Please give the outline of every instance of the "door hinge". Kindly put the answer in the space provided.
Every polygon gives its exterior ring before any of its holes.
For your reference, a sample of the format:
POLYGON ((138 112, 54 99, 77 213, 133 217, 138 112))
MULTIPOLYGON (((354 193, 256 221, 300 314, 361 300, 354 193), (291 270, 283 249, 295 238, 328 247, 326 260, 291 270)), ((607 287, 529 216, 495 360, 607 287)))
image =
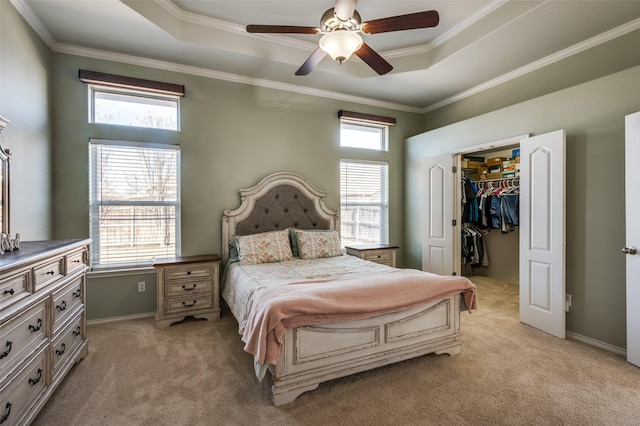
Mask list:
POLYGON ((458 220, 454 219, 452 221, 452 226, 456 226, 457 225, 457 221, 458 220))
POLYGON ((452 166, 452 173, 456 173, 457 171, 457 166, 452 166))

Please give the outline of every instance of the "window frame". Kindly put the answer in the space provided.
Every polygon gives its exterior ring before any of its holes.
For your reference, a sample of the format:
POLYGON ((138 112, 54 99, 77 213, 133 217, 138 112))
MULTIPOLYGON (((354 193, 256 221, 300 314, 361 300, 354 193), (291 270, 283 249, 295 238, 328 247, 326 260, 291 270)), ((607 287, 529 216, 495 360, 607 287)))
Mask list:
POLYGON ((120 126, 138 129, 159 130, 181 132, 180 122, 181 124, 181 96, 175 95, 157 93, 149 91, 115 87, 97 84, 88 84, 88 102, 89 106, 88 113, 88 121, 90 124, 99 125, 120 126), (95 96, 96 92, 112 94, 138 97, 142 99, 148 99, 175 102, 176 106, 176 129, 169 128, 153 127, 148 126, 130 125, 119 123, 113 123, 99 122, 95 120, 95 96))
POLYGON ((151 267, 155 257, 144 260, 136 260, 128 262, 108 263, 100 263, 100 225, 94 223, 96 214, 99 216, 99 208, 106 205, 117 206, 168 206, 176 208, 174 217, 175 225, 173 229, 175 250, 167 256, 179 257, 181 253, 181 178, 180 164, 181 152, 180 145, 128 141, 124 140, 103 139, 91 138, 89 144, 89 230, 92 241, 90 247, 90 268, 92 272, 109 272, 147 269, 151 267), (175 174, 176 194, 175 201, 144 201, 137 203, 130 201, 112 201, 103 202, 96 199, 98 191, 98 178, 95 168, 96 158, 94 158, 94 149, 100 146, 122 147, 132 149, 167 150, 176 152, 175 174))
POLYGON ((371 151, 388 152, 389 148, 388 138, 389 130, 389 125, 385 124, 370 123, 361 121, 352 120, 341 118, 340 121, 340 148, 357 149, 361 149, 371 151), (381 131, 380 140, 380 148, 348 145, 344 145, 342 131, 346 129, 342 127, 348 127, 352 130, 357 130, 358 128, 371 129, 376 129, 381 131))
POLYGON ((389 244, 390 208, 390 196, 389 192, 390 184, 389 163, 386 161, 376 161, 347 158, 341 158, 340 163, 340 213, 341 244, 343 247, 348 244, 362 244, 363 242, 357 240, 358 236, 356 234, 356 241, 345 243, 344 238, 345 231, 347 227, 344 222, 346 216, 343 209, 350 204, 345 203, 342 190, 343 186, 343 164, 357 164, 378 165, 384 167, 384 175, 381 179, 380 184, 385 180, 380 202, 374 203, 351 203, 351 207, 355 204, 361 206, 372 206, 380 208, 380 237, 378 241, 365 243, 370 244, 389 244))

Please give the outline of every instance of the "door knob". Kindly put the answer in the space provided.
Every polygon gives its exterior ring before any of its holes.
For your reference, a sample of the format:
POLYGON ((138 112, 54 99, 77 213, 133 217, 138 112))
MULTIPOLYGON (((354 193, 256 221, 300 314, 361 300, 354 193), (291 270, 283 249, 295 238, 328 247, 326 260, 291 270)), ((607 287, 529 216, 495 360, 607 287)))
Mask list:
POLYGON ((629 246, 624 248, 623 247, 622 251, 624 254, 628 254, 633 255, 637 254, 637 248, 633 246, 629 246))

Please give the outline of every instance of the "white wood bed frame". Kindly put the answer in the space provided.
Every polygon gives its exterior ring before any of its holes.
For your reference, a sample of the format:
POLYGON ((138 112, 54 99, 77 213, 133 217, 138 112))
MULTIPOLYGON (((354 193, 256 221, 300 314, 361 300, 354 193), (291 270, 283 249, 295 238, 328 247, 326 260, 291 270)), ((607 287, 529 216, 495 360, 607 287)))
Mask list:
MULTIPOLYGON (((273 378, 272 392, 274 405, 279 406, 293 401, 302 393, 316 388, 322 382, 430 353, 455 355, 461 352, 461 336, 460 325, 461 295, 457 294, 412 309, 385 315, 354 321, 298 327, 286 330, 283 349, 276 365, 270 365, 269 370, 273 378)), ((293 186, 308 197, 316 208, 316 212, 328 225, 322 229, 339 229, 339 219, 337 211, 326 208, 325 201, 326 193, 316 188, 302 176, 286 172, 269 175, 255 186, 240 191, 241 205, 237 210, 225 210, 222 222, 222 241, 223 263, 227 263, 229 256, 229 243, 237 233, 238 225, 251 215, 257 200, 274 189, 283 185, 293 186)), ((283 220, 278 226, 282 229, 294 225, 283 220)), ((268 230, 255 227, 257 233, 268 230)))

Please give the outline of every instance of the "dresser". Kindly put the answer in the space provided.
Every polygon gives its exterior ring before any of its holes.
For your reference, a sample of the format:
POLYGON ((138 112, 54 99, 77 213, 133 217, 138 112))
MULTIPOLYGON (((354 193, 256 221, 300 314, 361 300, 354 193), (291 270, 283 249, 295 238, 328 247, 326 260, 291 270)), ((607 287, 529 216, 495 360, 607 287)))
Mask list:
POLYGON ((1 426, 30 424, 71 368, 88 354, 88 345, 86 335, 85 294, 89 239, 52 241, 22 242, 19 250, 0 254, 0 422, 1 426))
POLYGON ((219 280, 221 257, 216 254, 206 255, 157 259, 154 263, 157 275, 157 303, 156 328, 165 328, 190 316, 212 320, 220 318, 219 295, 219 280))
POLYGON ((399 247, 397 246, 381 244, 354 244, 346 246, 345 247, 347 254, 377 263, 393 267, 396 267, 396 251, 399 247))

